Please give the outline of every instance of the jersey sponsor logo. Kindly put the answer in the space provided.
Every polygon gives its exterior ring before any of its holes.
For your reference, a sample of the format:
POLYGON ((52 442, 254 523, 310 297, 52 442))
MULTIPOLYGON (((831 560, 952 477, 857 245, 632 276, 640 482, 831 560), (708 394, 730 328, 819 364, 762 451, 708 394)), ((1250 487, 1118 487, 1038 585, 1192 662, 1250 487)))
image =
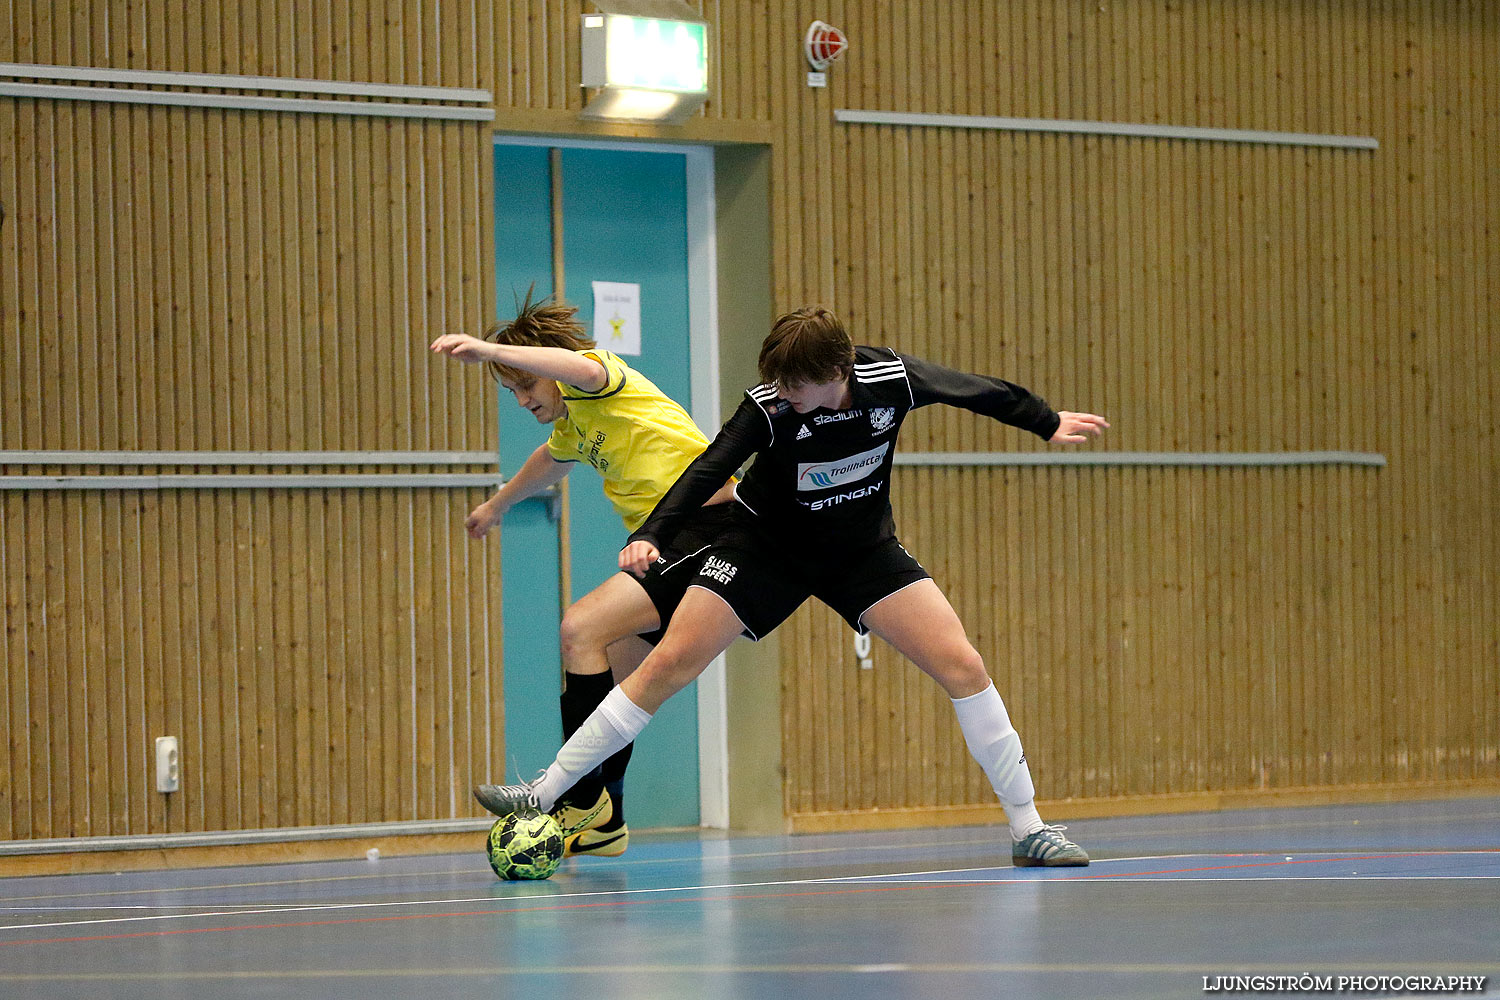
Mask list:
POLYGON ((606 471, 609 467, 610 463, 608 458, 602 458, 599 453, 604 446, 607 439, 606 434, 602 431, 596 431, 592 441, 581 442, 578 446, 578 452, 586 457, 590 464, 601 472, 606 471), (589 448, 585 452, 585 447, 589 448))
POLYGON ((814 501, 799 501, 811 511, 820 511, 837 505, 847 501, 859 499, 877 494, 883 487, 883 482, 877 482, 865 487, 845 493, 841 493, 814 501))
POLYGON ((711 555, 706 557, 699 571, 699 576, 709 578, 727 586, 737 573, 737 566, 723 559, 711 555))
POLYGON ((881 407, 870 410, 870 417, 872 432, 878 434, 888 429, 893 424, 895 413, 894 407, 881 407))
POLYGON ((836 461, 817 463, 798 463, 798 492, 834 488, 864 479, 879 470, 892 444, 887 442, 874 449, 836 461))
POLYGON ((825 424, 834 423, 857 418, 862 415, 863 410, 846 410, 824 415, 819 415, 814 418, 814 424, 820 426, 825 424))
POLYGON ((796 436, 796 440, 802 440, 811 436, 811 432, 805 423, 801 428, 796 436))

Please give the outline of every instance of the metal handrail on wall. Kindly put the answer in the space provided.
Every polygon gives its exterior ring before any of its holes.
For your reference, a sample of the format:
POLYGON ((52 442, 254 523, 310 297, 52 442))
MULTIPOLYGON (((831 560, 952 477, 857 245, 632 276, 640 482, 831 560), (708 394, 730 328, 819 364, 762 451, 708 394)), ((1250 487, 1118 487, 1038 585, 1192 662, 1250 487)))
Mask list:
MULTIPOLYGON (((44 475, 30 474, 0 475, 0 490, 48 490, 87 491, 189 489, 477 488, 498 489, 507 481, 497 468, 483 472, 453 473, 161 473, 141 474, 91 473, 44 475)), ((494 452, 338 451, 76 451, 0 450, 0 466, 139 467, 167 466, 180 467, 267 466, 271 467, 484 465, 497 463, 494 452)), ((553 521, 560 517, 561 494, 555 484, 528 498, 544 502, 553 521)))
MULTIPOLYGON (((497 470, 480 473, 228 473, 0 475, 0 490, 140 490, 214 488, 245 488, 480 487, 497 488, 504 481, 497 470)), ((0 451, 0 466, 26 465, 122 467, 164 466, 191 467, 253 466, 301 467, 325 465, 467 465, 495 463, 495 454, 488 452, 371 452, 99 451, 0 451)))
POLYGON ((835 121, 846 124, 889 125, 1113 136, 1139 138, 1370 150, 1379 149, 1379 142, 1375 137, 1157 124, 1091 121, 849 109, 835 109, 835 121))
POLYGON ((72 83, 0 82, 0 95, 22 98, 218 108, 364 116, 483 121, 495 120, 490 91, 471 88, 436 87, 183 72, 162 72, 32 64, 0 63, 0 78, 118 84, 127 86, 95 87, 72 83), (286 97, 202 92, 225 89, 332 95, 389 99, 384 101, 286 97), (392 100, 444 101, 466 106, 424 103, 388 103, 392 100), (146 88, 161 86, 186 89, 156 90, 146 88))
POLYGON ((914 452, 898 453, 893 461, 899 466, 1176 466, 1199 467, 1269 467, 1342 465, 1384 467, 1388 463, 1384 454, 1341 451, 1255 452, 1118 452, 1101 451, 1052 454, 1040 452, 914 452))

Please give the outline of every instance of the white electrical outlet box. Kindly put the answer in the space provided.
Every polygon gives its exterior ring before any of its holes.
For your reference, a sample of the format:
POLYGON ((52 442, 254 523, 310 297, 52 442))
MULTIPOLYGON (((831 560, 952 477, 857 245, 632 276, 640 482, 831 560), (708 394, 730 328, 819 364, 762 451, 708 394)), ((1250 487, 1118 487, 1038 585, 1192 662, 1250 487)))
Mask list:
POLYGON ((180 767, 178 741, 176 737, 167 736, 158 738, 155 742, 156 772, 156 785, 158 792, 167 793, 178 791, 180 782, 180 767))

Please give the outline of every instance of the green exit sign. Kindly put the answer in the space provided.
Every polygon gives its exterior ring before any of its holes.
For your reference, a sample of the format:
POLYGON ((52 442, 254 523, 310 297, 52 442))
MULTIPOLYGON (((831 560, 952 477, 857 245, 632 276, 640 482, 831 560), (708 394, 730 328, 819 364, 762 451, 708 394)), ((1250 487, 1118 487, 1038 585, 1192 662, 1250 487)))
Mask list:
POLYGON ((613 14, 584 15, 583 24, 583 86, 610 87, 698 94, 707 94, 708 87, 707 25, 699 22, 665 20, 613 14))

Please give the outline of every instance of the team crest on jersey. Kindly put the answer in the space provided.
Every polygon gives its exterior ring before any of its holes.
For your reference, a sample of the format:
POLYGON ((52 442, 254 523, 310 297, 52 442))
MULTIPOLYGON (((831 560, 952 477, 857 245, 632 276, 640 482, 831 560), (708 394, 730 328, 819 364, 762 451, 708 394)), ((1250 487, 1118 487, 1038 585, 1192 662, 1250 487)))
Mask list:
POLYGON ((894 408, 884 407, 870 409, 870 419, 873 433, 877 434, 886 430, 892 425, 895 413, 894 408))
POLYGON ((811 436, 811 433, 808 427, 804 424, 796 436, 796 440, 800 441, 811 436))

